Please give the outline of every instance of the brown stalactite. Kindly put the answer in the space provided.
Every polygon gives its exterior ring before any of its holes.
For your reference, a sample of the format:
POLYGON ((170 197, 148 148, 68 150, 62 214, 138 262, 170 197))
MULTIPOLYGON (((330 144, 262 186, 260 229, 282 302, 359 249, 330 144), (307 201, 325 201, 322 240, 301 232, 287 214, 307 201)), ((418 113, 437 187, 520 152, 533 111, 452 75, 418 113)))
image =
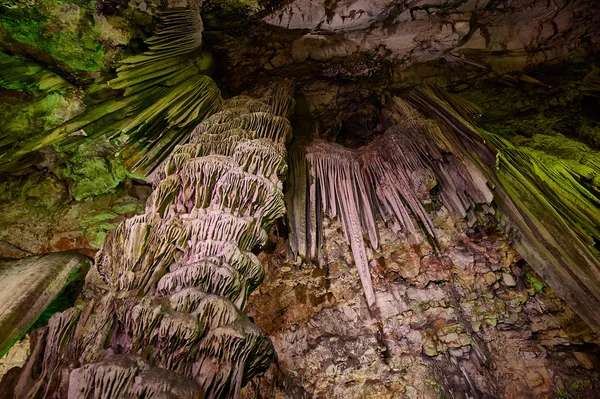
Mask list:
MULTIPOLYGON (((363 231, 368 236, 371 247, 376 250, 379 245, 375 219, 379 216, 393 225, 395 231, 411 237, 413 244, 418 241, 421 228, 414 223, 416 219, 428 236, 435 240, 435 228, 422 204, 429 202, 429 193, 435 186, 439 186, 442 202, 456 217, 474 219, 476 205, 489 205, 493 198, 490 188, 486 185, 487 181, 472 160, 452 151, 453 147, 444 131, 434 122, 425 118, 409 104, 395 97, 390 105, 394 126, 367 146, 352 150, 321 140, 315 140, 306 149, 311 181, 307 203, 318 203, 330 217, 339 217, 351 247, 369 306, 374 307, 376 301, 372 286, 368 260, 363 237, 363 231)), ((314 228, 318 222, 311 220, 312 229, 305 231, 297 230, 291 235, 295 241, 299 237, 310 242, 309 248, 318 248, 318 232, 314 228)), ((292 242, 292 248, 307 248, 292 242)), ((305 256, 309 254, 298 251, 298 255, 305 256)))

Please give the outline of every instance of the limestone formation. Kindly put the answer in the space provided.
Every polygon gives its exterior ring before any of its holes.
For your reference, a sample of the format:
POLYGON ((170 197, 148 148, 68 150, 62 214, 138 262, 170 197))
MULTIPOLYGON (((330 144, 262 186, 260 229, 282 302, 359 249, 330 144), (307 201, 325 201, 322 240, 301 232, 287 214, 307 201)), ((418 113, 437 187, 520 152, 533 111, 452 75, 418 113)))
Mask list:
POLYGON ((175 150, 160 168, 160 176, 148 201, 145 214, 128 219, 110 233, 96 259, 96 267, 108 287, 105 296, 91 300, 80 309, 73 308, 53 317, 45 334, 46 345, 41 358, 32 357, 12 386, 3 385, 4 394, 27 397, 41 393, 79 398, 147 397, 167 393, 173 397, 189 398, 194 397, 221 398, 237 397, 239 389, 268 367, 274 355, 270 341, 242 312, 248 296, 261 282, 264 274, 261 264, 251 251, 265 243, 267 229, 285 213, 281 181, 286 171, 285 145, 290 139, 291 130, 286 118, 291 113, 293 86, 286 82, 275 86, 264 95, 265 102, 245 97, 235 98, 225 103, 221 112, 198 126, 189 143, 175 150), (38 376, 27 371, 36 364, 45 371, 38 376), (232 148, 213 145, 229 138, 232 148), (211 150, 198 151, 200 146, 211 150))
POLYGON ((15 261, 6 261, 0 262, 0 324, 0 356, 4 356, 13 343, 23 335, 68 283, 70 276, 79 269, 85 269, 88 261, 83 255, 70 252, 64 252, 26 258, 15 261))
MULTIPOLYGON (((204 73, 210 69, 212 61, 210 55, 201 54, 203 25, 200 13, 201 2, 191 1, 176 2, 159 14, 160 22, 154 35, 145 41, 148 49, 144 53, 123 59, 117 71, 118 76, 108 81, 99 81, 93 91, 100 97, 100 101, 67 122, 47 132, 43 136, 35 135, 21 142, 9 137, 0 143, 5 153, 0 158, 0 170, 9 171, 17 167, 29 164, 32 152, 49 145, 61 142, 65 145, 80 145, 82 136, 94 139, 100 137, 118 143, 120 150, 125 152, 128 164, 133 168, 145 172, 154 168, 166 157, 175 145, 185 142, 190 131, 200 122, 218 109, 222 101, 219 90, 212 79, 204 73)), ((61 84, 60 80, 51 87, 61 84)))
MULTIPOLYGON (((477 129, 469 122, 479 112, 474 106, 455 96, 428 87, 413 90, 407 102, 395 97, 388 106, 393 126, 366 146, 354 151, 317 139, 306 148, 310 186, 304 188, 306 205, 299 207, 299 212, 309 212, 303 216, 291 215, 290 219, 303 221, 294 226, 291 245, 294 254, 318 260, 318 254, 306 249, 320 247, 320 211, 340 220, 352 251, 369 306, 374 308, 375 300, 363 234, 367 235, 372 249, 379 249, 376 217, 393 225, 395 231, 409 237, 410 242, 417 243, 421 229, 430 239, 436 241, 435 227, 424 206, 431 202, 428 195, 435 187, 442 204, 455 217, 475 221, 481 214, 498 212, 508 234, 515 232, 515 244, 526 259, 595 331, 600 331, 600 263, 593 242, 598 239, 599 203, 591 188, 575 179, 584 169, 557 169, 548 161, 517 151, 501 138, 477 129), (312 214, 308 209, 310 203, 319 205, 320 210, 312 214), (428 120, 415 107, 438 118, 428 120), (562 237, 562 243, 556 242, 556 237, 562 237)), ((600 172, 593 159, 586 164, 591 177, 600 172)), ((293 166, 302 169, 297 161, 293 166)))
POLYGON ((599 82, 600 2, 580 0, 339 0, 0 0, 0 270, 0 319, 0 372, 0 398, 346 398, 592 398, 600 389, 600 158, 599 82), (68 273, 83 257, 68 250, 96 258, 86 277, 68 273), (46 260, 60 260, 45 269, 46 260))

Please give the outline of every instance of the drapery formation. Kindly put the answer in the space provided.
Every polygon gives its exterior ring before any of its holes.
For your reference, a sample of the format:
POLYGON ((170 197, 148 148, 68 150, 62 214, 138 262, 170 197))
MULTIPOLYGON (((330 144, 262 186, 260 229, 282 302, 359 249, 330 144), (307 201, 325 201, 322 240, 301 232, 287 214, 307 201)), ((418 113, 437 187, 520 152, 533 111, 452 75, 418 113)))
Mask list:
POLYGON ((127 398, 168 397, 193 398, 234 398, 243 385, 268 367, 274 354, 270 340, 241 312, 248 296, 263 280, 263 267, 251 250, 266 243, 268 229, 285 211, 281 180, 287 171, 285 145, 290 138, 291 126, 287 118, 294 105, 292 85, 285 82, 272 86, 260 100, 242 96, 227 101, 219 111, 193 130, 189 143, 177 147, 157 171, 154 191, 147 203, 145 214, 127 220, 110 233, 96 259, 96 266, 107 287, 106 292, 88 299, 86 303, 53 316, 48 326, 34 336, 33 353, 21 371, 14 371, 3 380, 0 397, 12 397, 127 398))
MULTIPOLYGON (((470 158, 452 151, 454 144, 435 122, 426 119, 407 102, 394 97, 390 110, 394 125, 371 143, 356 150, 347 149, 339 145, 320 140, 313 141, 305 150, 310 183, 306 202, 318 207, 318 211, 310 212, 295 227, 292 245, 295 253, 315 259, 319 256, 316 249, 320 248, 319 214, 323 211, 333 217, 339 217, 351 247, 365 293, 368 305, 372 307, 375 303, 363 233, 367 236, 371 247, 376 250, 379 246, 376 218, 380 217, 391 224, 397 233, 409 236, 412 242, 416 243, 423 230, 432 240, 436 238, 435 227, 425 207, 431 204, 430 191, 438 186, 441 201, 455 217, 476 219, 476 205, 487 205, 492 201, 493 195, 484 176, 470 158)), ((297 220, 299 216, 291 215, 292 220, 297 220)))
POLYGON ((592 154, 575 166, 542 158, 533 151, 528 152, 518 149, 503 138, 477 128, 471 121, 478 111, 473 105, 457 97, 432 88, 419 88, 412 91, 406 100, 395 98, 389 100, 385 112, 391 126, 385 133, 366 146, 353 150, 321 140, 313 140, 305 149, 305 155, 296 149, 296 156, 290 157, 295 192, 288 202, 292 230, 290 246, 293 254, 317 260, 320 243, 320 218, 322 212, 340 219, 354 256, 369 307, 373 308, 377 301, 372 287, 365 241, 375 250, 379 245, 375 220, 378 216, 414 242, 423 234, 436 245, 436 230, 429 211, 433 201, 441 202, 456 219, 476 220, 480 215, 496 213, 510 238, 521 254, 594 330, 600 331, 600 263, 597 249, 600 201, 596 177, 600 172, 597 159, 592 154))
POLYGON ((436 118, 449 128, 452 135, 461 139, 455 148, 468 154, 477 164, 494 190, 494 203, 499 219, 512 243, 523 257, 596 333, 600 333, 600 254, 596 245, 599 238, 600 212, 599 180, 600 166, 597 152, 589 151, 577 162, 557 159, 529 148, 519 148, 500 136, 475 127, 470 121, 468 113, 474 109, 456 97, 431 88, 413 91, 409 99, 420 109, 436 118), (495 158, 488 155, 492 146, 498 152, 495 158))
MULTIPOLYGON (((87 102, 91 103, 85 111, 57 127, 41 135, 37 134, 27 139, 11 137, 0 138, 0 171, 11 171, 27 165, 34 152, 51 144, 61 143, 65 147, 81 144, 82 138, 87 140, 103 137, 114 142, 124 154, 128 164, 132 169, 145 172, 156 167, 170 152, 175 146, 184 142, 195 125, 219 109, 222 102, 221 93, 215 83, 207 74, 212 66, 212 55, 202 52, 202 38, 203 26, 200 9, 202 1, 197 0, 184 0, 172 3, 170 7, 158 15, 160 21, 154 35, 145 41, 148 49, 145 53, 125 58, 117 70, 117 77, 108 81, 97 82, 87 90, 87 102)), ((0 73, 0 77, 11 78, 27 82, 33 79, 30 75, 34 67, 15 63, 14 67, 6 64, 7 72, 0 73)), ((44 70, 42 75, 32 82, 47 90, 58 90, 66 84, 44 70)))

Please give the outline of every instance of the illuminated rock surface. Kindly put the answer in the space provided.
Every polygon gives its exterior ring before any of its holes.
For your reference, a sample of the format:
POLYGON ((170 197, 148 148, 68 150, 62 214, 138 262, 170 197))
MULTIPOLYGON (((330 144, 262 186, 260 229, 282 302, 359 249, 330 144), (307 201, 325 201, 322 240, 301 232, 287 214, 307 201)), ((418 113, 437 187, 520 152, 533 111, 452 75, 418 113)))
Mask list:
POLYGON ((316 398, 592 398, 600 389, 600 232, 599 8, 595 1, 382 1, 80 0, 0 0, 0 258, 13 266, 4 284, 24 283, 2 293, 10 300, 40 296, 25 286, 45 279, 24 266, 38 255, 71 250, 96 258, 83 286, 83 275, 67 286, 44 284, 56 297, 49 306, 12 307, 28 317, 1 327, 25 335, 0 361, 0 397, 111 398, 115 397, 316 398))
POLYGON ((0 353, 5 354, 15 341, 19 339, 22 335, 61 291, 68 282, 71 275, 78 269, 82 268, 88 261, 84 256, 75 253, 65 252, 27 258, 15 261, 6 261, 0 262, 0 301, 2 305, 0 309, 0 324, 2 328, 0 335, 0 353))

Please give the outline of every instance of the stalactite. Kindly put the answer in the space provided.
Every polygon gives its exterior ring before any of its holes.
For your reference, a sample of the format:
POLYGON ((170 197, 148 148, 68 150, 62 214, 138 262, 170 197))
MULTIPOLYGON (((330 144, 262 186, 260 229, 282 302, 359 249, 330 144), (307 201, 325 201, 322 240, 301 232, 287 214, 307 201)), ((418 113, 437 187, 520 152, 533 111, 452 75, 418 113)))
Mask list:
MULTIPOLYGON (((565 138, 536 136, 535 140, 511 141, 475 127, 472 121, 481 113, 477 107, 456 96, 431 87, 413 89, 407 100, 395 98, 388 102, 385 112, 392 125, 386 132, 364 147, 353 150, 317 139, 306 147, 310 182, 308 188, 300 184, 294 187, 294 198, 306 198, 292 214, 291 248, 294 254, 317 260, 319 254, 313 249, 319 247, 318 216, 308 207, 317 202, 328 215, 340 219, 353 253, 369 306, 375 303, 363 235, 367 235, 372 248, 377 249, 378 243, 375 219, 379 217, 392 224, 397 232, 416 240, 421 231, 435 241, 436 229, 425 207, 430 203, 430 191, 435 188, 437 197, 455 218, 474 222, 481 211, 488 214, 497 214, 507 233, 523 256, 575 310, 595 330, 600 331, 600 257, 595 246, 600 239, 599 186, 596 176, 600 174, 598 154, 584 144, 572 144, 565 138), (576 157, 568 160, 555 158, 551 148, 567 149, 570 145, 576 157), (296 215, 303 210, 305 219, 296 215)), ((293 175, 300 179, 306 167, 296 157, 292 157, 293 175)), ((588 77, 586 87, 593 87, 593 77, 588 77)))
MULTIPOLYGON (((512 242, 526 260, 544 279, 596 332, 600 332, 600 254, 593 244, 598 237, 599 214, 600 201, 597 195, 600 184, 589 177, 600 173, 597 153, 583 145, 576 151, 587 156, 577 161, 559 161, 525 146, 521 148, 501 137, 476 127, 462 116, 453 98, 432 88, 422 88, 412 92, 409 100, 425 112, 435 116, 447 126, 448 132, 447 136, 454 144, 455 151, 470 159, 474 166, 469 172, 483 174, 494 191, 494 203, 499 211, 499 218, 512 242), (588 179, 580 178, 582 170, 588 175, 588 179)), ((568 139, 552 138, 554 142, 568 146, 568 139)))
MULTIPOLYGON (((265 102, 247 97, 235 98, 225 103, 223 110, 198 126, 189 143, 177 147, 154 174, 155 188, 146 205, 146 213, 127 220, 110 233, 96 259, 96 267, 110 289, 105 297, 94 299, 78 311, 73 309, 53 318, 47 332, 48 345, 43 362, 44 380, 35 382, 38 390, 50 396, 60 387, 67 388, 72 398, 147 397, 163 397, 168 392, 175 397, 233 398, 244 384, 267 368, 274 354, 271 342, 241 311, 249 295, 262 281, 264 272, 258 258, 249 251, 266 244, 268 228, 285 212, 281 179, 286 173, 285 150, 291 131, 287 116, 293 103, 289 90, 286 96, 280 89, 292 90, 288 83, 274 86, 264 94, 265 102), (83 355, 63 362, 62 352, 66 350, 83 355)), ((29 390, 21 384, 16 397, 28 396, 29 390)), ((34 377, 22 374, 21 381, 28 381, 34 377)))
POLYGON ((158 283, 157 291, 159 294, 167 296, 177 292, 183 288, 193 287, 197 287, 208 293, 211 293, 223 296, 235 302, 241 291, 242 284, 238 272, 230 266, 210 259, 208 259, 188 265, 187 265, 165 275, 158 283))
POLYGON ((302 257, 312 260, 318 260, 318 249, 321 243, 319 234, 321 217, 320 202, 307 200, 316 196, 316 185, 309 183, 309 166, 307 160, 306 148, 311 137, 318 136, 318 123, 305 120, 296 120, 295 130, 299 132, 291 143, 288 158, 289 166, 289 174, 287 182, 288 189, 285 195, 289 227, 288 250, 290 257, 295 258, 302 257))
MULTIPOLYGON (((350 244, 369 306, 375 305, 375 295, 372 287, 367 254, 363 234, 366 234, 372 248, 377 249, 379 245, 376 219, 380 217, 391 224, 396 232, 406 235, 416 244, 421 229, 435 241, 436 237, 435 227, 424 206, 430 199, 429 192, 435 187, 439 188, 441 200, 455 217, 462 218, 473 212, 478 205, 488 205, 493 199, 492 193, 482 175, 478 173, 470 160, 453 153, 452 146, 445 137, 444 131, 435 123, 423 117, 409 104, 397 98, 390 104, 391 117, 395 123, 392 128, 369 144, 356 150, 349 150, 339 145, 316 139, 306 148, 311 180, 307 203, 320 203, 323 211, 332 217, 338 217, 343 225, 347 240, 350 244)), ((294 236, 307 240, 309 244, 295 247, 297 251, 306 248, 319 248, 316 217, 307 215, 311 228, 304 231, 294 231, 294 236)), ((315 252, 309 257, 316 259, 315 252)), ((304 257, 308 253, 298 252, 304 257)))
POLYGON ((186 162, 178 173, 182 181, 181 190, 178 196, 178 201, 174 201, 181 205, 189 212, 196 208, 207 208, 210 203, 211 195, 218 181, 226 174, 230 171, 239 167, 230 157, 218 155, 209 155, 199 158, 195 158, 186 162))
POLYGON ((364 247, 363 230, 368 230, 372 246, 377 246, 377 237, 374 228, 373 210, 370 199, 371 194, 370 187, 366 183, 356 154, 341 147, 324 142, 318 142, 309 149, 308 160, 311 165, 311 171, 313 179, 318 186, 320 197, 311 196, 310 201, 319 201, 324 211, 334 217, 339 217, 344 227, 346 237, 350 244, 354 258, 369 306, 375 304, 375 297, 372 286, 367 255, 364 247))
POLYGON ((199 142, 201 136, 206 134, 211 135, 219 135, 231 130, 235 130, 239 129, 253 131, 253 138, 267 138, 277 143, 286 144, 291 137, 291 125, 287 118, 280 116, 275 116, 271 113, 258 111, 238 115, 222 123, 217 123, 210 120, 205 126, 204 122, 191 132, 191 142, 199 142))
MULTIPOLYGON (((75 89, 73 85, 59 75, 37 63, 32 62, 20 57, 9 55, 0 50, 0 85, 1 89, 17 90, 34 94, 37 97, 46 99, 46 101, 56 98, 66 91, 75 89)), ((32 131, 27 127, 21 128, 22 132, 2 126, 0 130, 0 170, 4 169, 2 164, 7 161, 15 147, 19 147, 20 143, 29 139, 40 132, 32 131)), ((8 120, 4 119, 3 122, 9 125, 8 120)))
POLYGON ((242 140, 236 147, 233 157, 240 167, 246 172, 260 176, 270 180, 274 184, 281 185, 281 178, 287 174, 287 165, 285 161, 285 147, 280 144, 276 144, 267 139, 257 139, 255 140, 242 140))
POLYGON ((168 370, 152 367, 140 357, 129 355, 113 355, 102 361, 88 364, 71 372, 68 395, 69 399, 93 399, 134 398, 161 398, 174 397, 179 398, 202 399, 204 395, 200 387, 192 381, 168 370))
POLYGON ((230 170, 219 179, 212 194, 211 205, 239 217, 243 217, 253 215, 260 215, 259 219, 264 225, 269 226, 285 212, 285 208, 281 188, 277 188, 273 183, 263 177, 241 171, 230 170))
MULTIPOLYGON (((142 54, 128 57, 120 61, 121 65, 117 70, 117 77, 111 80, 97 83, 90 90, 93 94, 104 93, 104 100, 93 105, 80 114, 52 130, 19 142, 13 142, 0 161, 0 169, 9 171, 26 164, 32 152, 49 145, 58 143, 67 148, 80 145, 82 140, 104 136, 119 146, 127 163, 135 169, 145 173, 152 170, 172 151, 173 147, 186 141, 189 133, 198 123, 219 109, 222 103, 220 92, 213 80, 206 74, 212 66, 212 55, 201 52, 203 25, 200 13, 201 1, 187 0, 171 4, 171 8, 157 14, 159 21, 156 33, 145 41, 149 49, 142 54), (70 136, 73 132, 81 130, 84 134, 70 136), (113 94, 118 90, 120 95, 113 94)), ((64 83, 42 75, 40 84, 52 88, 58 87, 64 83)), ((4 62, 0 56, 0 65, 4 62)), ((20 73, 26 79, 27 74, 20 73)))

